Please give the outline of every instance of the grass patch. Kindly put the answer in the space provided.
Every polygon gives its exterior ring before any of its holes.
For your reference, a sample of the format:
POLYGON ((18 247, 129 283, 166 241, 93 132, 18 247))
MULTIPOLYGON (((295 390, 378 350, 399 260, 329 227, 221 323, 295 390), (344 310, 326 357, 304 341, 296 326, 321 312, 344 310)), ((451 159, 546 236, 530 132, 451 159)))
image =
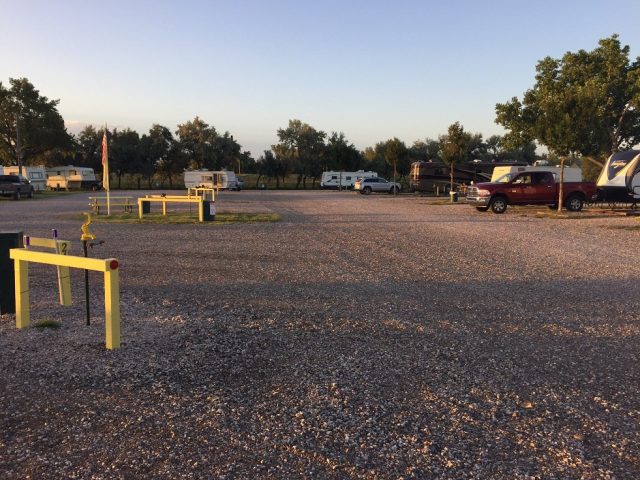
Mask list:
MULTIPOLYGON (((105 215, 92 215, 92 222, 97 223, 140 224, 172 225, 187 224, 199 224, 197 213, 181 212, 170 212, 165 216, 160 213, 153 213, 144 215, 143 219, 139 219, 137 213, 127 214, 129 213, 113 214, 108 217, 105 215)), ((281 220, 280 215, 272 213, 253 213, 227 212, 225 213, 217 213, 213 222, 204 222, 204 224, 210 224, 215 225, 244 223, 277 222, 281 220)), ((78 220, 83 220, 85 216, 77 216, 78 220)))
POLYGON ((56 330, 61 327, 60 323, 54 320, 48 319, 44 319, 46 320, 41 320, 35 323, 34 327, 42 330, 43 329, 47 328, 56 330))

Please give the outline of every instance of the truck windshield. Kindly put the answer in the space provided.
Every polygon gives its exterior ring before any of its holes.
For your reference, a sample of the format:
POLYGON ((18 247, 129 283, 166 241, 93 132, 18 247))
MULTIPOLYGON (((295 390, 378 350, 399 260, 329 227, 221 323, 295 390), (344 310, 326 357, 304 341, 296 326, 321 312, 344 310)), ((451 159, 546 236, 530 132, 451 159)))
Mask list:
POLYGON ((496 183, 507 183, 511 181, 513 177, 513 174, 511 173, 507 173, 495 180, 496 183))

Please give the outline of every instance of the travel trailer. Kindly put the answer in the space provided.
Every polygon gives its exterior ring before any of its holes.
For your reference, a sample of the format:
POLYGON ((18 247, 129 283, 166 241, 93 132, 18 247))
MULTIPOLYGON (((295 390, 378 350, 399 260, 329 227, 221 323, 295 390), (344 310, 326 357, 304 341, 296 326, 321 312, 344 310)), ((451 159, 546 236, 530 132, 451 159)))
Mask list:
POLYGON ((213 188, 225 190, 241 190, 241 185, 238 181, 234 171, 220 171, 198 170, 184 171, 184 183, 186 188, 193 188, 198 187, 213 188))
MULTIPOLYGON (((559 181, 560 175, 560 167, 542 166, 496 166, 493 170, 491 178, 491 182, 495 182, 502 177, 508 174, 515 177, 515 174, 522 172, 535 172, 537 171, 552 172, 557 181, 559 181)), ((564 167, 564 174, 563 178, 564 182, 582 182, 582 172, 580 168, 568 167, 564 167)))
POLYGON ((96 178, 93 168, 70 166, 59 166, 46 169, 47 180, 46 187, 51 190, 62 190, 85 189, 98 190, 101 188, 100 183, 96 178))
POLYGON ((596 183, 599 191, 599 199, 604 201, 635 202, 640 198, 640 150, 629 150, 627 151, 614 153, 609 157, 602 170, 596 183))
POLYGON ((353 188, 356 180, 360 178, 373 178, 378 176, 376 172, 359 170, 354 172, 336 171, 327 171, 322 173, 320 185, 321 189, 338 189, 342 188, 349 189, 353 188))
MULTIPOLYGON (((411 164, 410 179, 410 190, 413 192, 438 192, 447 193, 450 188, 450 170, 449 166, 440 161, 416 161, 411 164)), ((494 167, 495 163, 473 161, 456 164, 454 164, 453 175, 454 189, 461 185, 466 184, 489 181, 490 177, 487 165, 494 167)))
MULTIPOLYGON (((31 184, 32 184, 34 191, 44 191, 46 188, 46 172, 44 166, 22 166, 22 176, 28 179, 31 184)), ((8 166, 3 168, 3 172, 0 172, 5 175, 18 175, 18 166, 8 166)))

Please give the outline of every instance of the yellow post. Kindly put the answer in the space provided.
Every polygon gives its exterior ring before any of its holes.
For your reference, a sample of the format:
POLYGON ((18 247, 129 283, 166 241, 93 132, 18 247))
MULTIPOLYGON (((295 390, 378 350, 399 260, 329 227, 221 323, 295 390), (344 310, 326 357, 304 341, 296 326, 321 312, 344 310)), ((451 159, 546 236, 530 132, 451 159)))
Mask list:
POLYGON ((143 218, 142 199, 143 198, 138 198, 138 209, 139 219, 141 219, 143 218))
POLYGON ((30 322, 29 291, 28 272, 28 261, 17 260, 14 262, 15 280, 15 292, 16 314, 16 327, 19 329, 27 327, 30 322))
MULTIPOLYGON (((59 297, 60 304, 64 306, 68 306, 72 304, 71 289, 70 274, 69 267, 59 266, 57 267, 58 275, 59 297)), ((59 240, 56 243, 56 253, 63 255, 68 255, 70 252, 71 242, 67 241, 59 240)))
POLYGON ((204 203, 201 198, 201 200, 198 203, 198 214, 199 222, 202 223, 204 222, 204 203))
POLYGON ((120 349, 120 310, 119 287, 119 269, 106 271, 104 274, 105 311, 105 343, 107 349, 120 349))
POLYGON ((163 201, 162 202, 162 212, 163 216, 166 216, 167 214, 167 201, 165 200, 163 201))
MULTIPOLYGON (((58 255, 69 255, 71 251, 71 241, 34 237, 30 237, 29 242, 31 247, 47 248, 54 249, 58 255)), ((57 270, 59 293, 59 303, 64 306, 68 306, 72 304, 71 289, 70 276, 68 267, 58 266, 57 270)))

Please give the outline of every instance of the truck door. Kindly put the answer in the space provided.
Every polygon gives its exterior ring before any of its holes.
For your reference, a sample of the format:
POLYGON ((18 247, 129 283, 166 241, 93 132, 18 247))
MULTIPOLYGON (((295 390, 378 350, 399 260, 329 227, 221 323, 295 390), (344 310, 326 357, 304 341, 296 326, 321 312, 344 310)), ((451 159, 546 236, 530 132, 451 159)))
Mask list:
POLYGON ((534 187, 535 191, 534 198, 531 199, 531 203, 535 203, 550 204, 555 202, 556 190, 556 185, 554 177, 551 172, 534 172, 533 177, 534 187))
POLYGON ((535 190, 531 173, 521 173, 513 180, 508 191, 509 200, 513 203, 526 204, 534 197, 535 190))

